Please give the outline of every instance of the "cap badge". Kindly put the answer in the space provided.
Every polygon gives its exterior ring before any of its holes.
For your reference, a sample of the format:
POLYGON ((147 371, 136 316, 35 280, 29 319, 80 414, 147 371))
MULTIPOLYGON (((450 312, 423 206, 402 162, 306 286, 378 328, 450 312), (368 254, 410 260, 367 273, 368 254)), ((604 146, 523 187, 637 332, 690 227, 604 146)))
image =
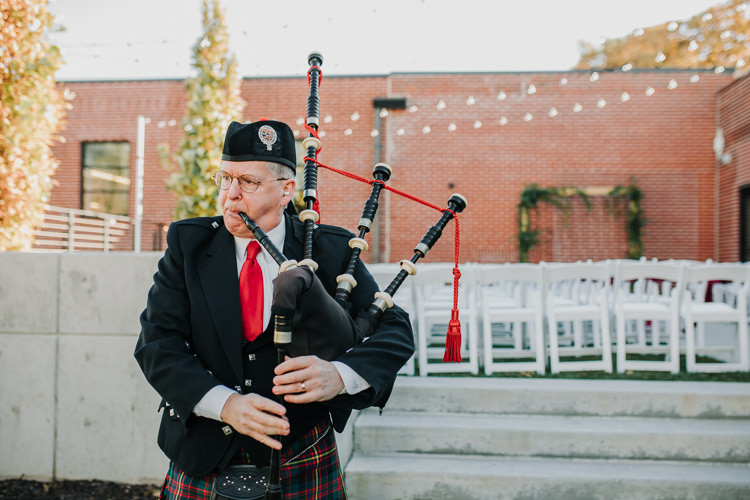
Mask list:
POLYGON ((267 125, 263 125, 258 132, 259 137, 262 143, 265 144, 268 151, 272 151, 272 146, 277 140, 277 134, 275 130, 271 126, 267 125))

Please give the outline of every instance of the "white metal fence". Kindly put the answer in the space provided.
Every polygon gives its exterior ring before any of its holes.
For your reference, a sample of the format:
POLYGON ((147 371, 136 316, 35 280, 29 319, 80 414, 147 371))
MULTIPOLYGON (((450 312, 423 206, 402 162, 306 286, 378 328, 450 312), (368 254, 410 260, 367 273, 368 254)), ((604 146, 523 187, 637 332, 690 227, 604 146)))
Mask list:
POLYGON ((33 247, 35 249, 75 251, 74 250, 102 251, 107 252, 113 250, 133 250, 131 219, 127 217, 84 210, 48 206, 46 210, 43 225, 35 231, 33 247))

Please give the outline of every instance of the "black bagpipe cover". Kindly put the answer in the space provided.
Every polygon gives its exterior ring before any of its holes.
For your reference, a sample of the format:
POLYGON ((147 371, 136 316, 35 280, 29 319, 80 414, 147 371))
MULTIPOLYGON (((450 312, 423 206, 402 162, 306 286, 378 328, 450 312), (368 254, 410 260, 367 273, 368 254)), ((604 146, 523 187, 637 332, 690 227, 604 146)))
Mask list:
POLYGON ((362 336, 352 317, 325 289, 316 274, 308 266, 299 266, 280 273, 274 282, 274 289, 272 313, 292 318, 292 342, 287 348, 288 354, 293 357, 313 354, 329 362, 342 354, 362 340, 362 336))

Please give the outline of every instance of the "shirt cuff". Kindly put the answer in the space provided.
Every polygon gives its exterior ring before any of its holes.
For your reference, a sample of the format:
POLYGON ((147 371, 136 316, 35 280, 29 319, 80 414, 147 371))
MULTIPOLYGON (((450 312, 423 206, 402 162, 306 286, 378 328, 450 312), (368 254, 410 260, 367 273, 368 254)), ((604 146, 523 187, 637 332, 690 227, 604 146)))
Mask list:
POLYGON ((338 394, 346 394, 353 395, 358 393, 371 387, 370 384, 350 367, 342 362, 336 361, 332 361, 332 363, 339 373, 344 384, 344 389, 338 394))
POLYGON ((221 412, 227 400, 233 394, 238 393, 234 390, 222 385, 217 385, 207 392, 195 406, 193 412, 195 415, 219 421, 221 421, 221 412))

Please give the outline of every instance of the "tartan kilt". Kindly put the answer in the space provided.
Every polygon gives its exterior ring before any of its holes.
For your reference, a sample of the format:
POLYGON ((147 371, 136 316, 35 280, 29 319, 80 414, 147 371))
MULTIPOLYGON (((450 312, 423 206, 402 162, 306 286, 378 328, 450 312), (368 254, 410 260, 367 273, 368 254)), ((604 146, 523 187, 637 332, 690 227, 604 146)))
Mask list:
MULTIPOLYGON (((327 421, 314 427, 289 447, 282 450, 281 454, 282 464, 280 471, 280 480, 284 500, 328 499, 333 500, 347 500, 333 430, 327 421)), ((214 482, 219 473, 213 473, 201 477, 191 476, 183 472, 172 462, 167 473, 160 496, 160 500, 210 500, 214 482)), ((240 463, 249 463, 248 459, 243 459, 240 463)))

